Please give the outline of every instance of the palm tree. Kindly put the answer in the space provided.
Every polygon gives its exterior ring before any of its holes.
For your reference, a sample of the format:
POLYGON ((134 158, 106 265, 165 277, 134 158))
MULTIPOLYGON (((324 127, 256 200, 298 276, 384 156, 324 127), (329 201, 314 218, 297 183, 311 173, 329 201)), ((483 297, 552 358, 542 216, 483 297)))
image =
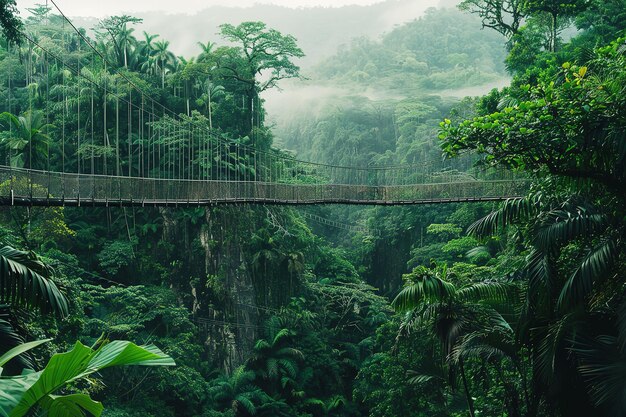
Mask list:
POLYGON ((198 63, 203 63, 209 61, 210 58, 213 52, 213 50, 216 44, 213 42, 209 41, 205 42, 207 43, 197 42, 197 45, 201 48, 201 52, 197 60, 198 63))
POLYGON ((176 59, 174 54, 169 50, 169 41, 156 41, 154 44, 154 56, 158 65, 160 69, 162 85, 162 89, 166 88, 165 87, 165 75, 168 67, 172 65, 176 59))
POLYGON ((7 112, 0 114, 0 121, 4 126, 4 132, 0 142, 7 151, 10 156, 10 166, 30 168, 30 169, 45 168, 47 159, 50 140, 47 131, 51 128, 51 124, 46 124, 44 116, 41 111, 27 111, 21 116, 16 116, 7 112))
POLYGON ((122 64, 123 64, 124 68, 128 68, 128 61, 129 51, 131 47, 135 46, 137 42, 136 38, 132 35, 135 29, 130 27, 125 23, 124 23, 117 34, 116 39, 116 45, 120 48, 121 56, 119 57, 122 64))
POLYGON ((204 82, 200 82, 197 86, 203 92, 198 102, 199 105, 206 104, 207 110, 207 114, 209 122, 209 127, 212 131, 213 127, 212 118, 212 104, 214 99, 224 94, 225 89, 222 85, 214 84, 208 77, 204 82))
POLYGON ((291 330, 280 327, 277 319, 273 318, 268 323, 267 338, 258 340, 254 346, 252 354, 247 363, 247 366, 254 371, 257 377, 265 387, 267 392, 271 394, 279 392, 279 386, 284 387, 293 382, 297 376, 298 366, 298 361, 302 359, 302 353, 298 350, 290 346, 295 333, 291 330))
POLYGON ((621 215, 609 205, 594 204, 578 194, 549 198, 540 192, 524 198, 508 200, 497 210, 470 226, 469 232, 480 238, 500 233, 507 227, 518 225, 529 251, 523 273, 527 280, 525 302, 520 319, 519 338, 530 353, 535 383, 533 403, 535 408, 542 394, 550 389, 566 389, 573 394, 563 398, 548 399, 565 415, 578 412, 597 413, 595 407, 611 409, 614 416, 626 413, 621 385, 606 385, 605 381, 626 380, 626 354, 622 340, 626 337, 626 314, 623 289, 623 268, 625 225, 621 215), (577 248, 577 254, 571 256, 565 265, 562 261, 562 254, 566 247, 577 248), (576 380, 586 378, 588 389, 576 380), (588 394, 595 403, 590 405, 586 399, 588 394), (615 406, 622 411, 616 414, 615 406))
POLYGON ((516 333, 510 325, 496 310, 490 312, 489 325, 481 327, 463 336, 454 347, 449 358, 450 362, 456 365, 469 359, 475 358, 486 364, 492 364, 495 371, 501 381, 506 394, 503 400, 509 417, 521 417, 522 414, 518 389, 504 371, 508 368, 521 381, 527 411, 526 415, 533 415, 528 390, 526 376, 519 353, 521 349, 516 337, 516 333))
MULTIPOLYGON (((434 270, 423 267, 416 267, 412 273, 408 274, 403 277, 407 283, 401 291, 392 302, 393 307, 400 313, 407 313, 401 328, 401 334, 409 333, 417 327, 423 324, 428 324, 432 332, 440 342, 444 359, 449 360, 455 346, 468 334, 479 329, 488 317, 493 314, 493 309, 487 307, 482 303, 501 304, 516 298, 517 286, 497 282, 477 283, 458 289, 451 283, 447 281, 448 275, 447 266, 436 266, 434 270)), ((475 417, 474 403, 471 395, 466 373, 464 357, 459 356, 457 361, 449 364, 459 371, 469 411, 471 417, 475 417)))
POLYGON ((221 410, 230 408, 238 416, 251 416, 256 414, 258 405, 266 399, 267 395, 258 387, 254 383, 256 376, 254 372, 246 369, 243 365, 234 370, 230 377, 224 376, 217 379, 209 390, 209 395, 215 407, 221 410))
POLYGON ((347 402, 346 398, 340 395, 336 395, 325 400, 316 398, 305 399, 304 403, 308 409, 310 409, 313 415, 324 417, 335 415, 335 413, 348 403, 347 402))
POLYGON ((150 57, 153 53, 154 51, 154 47, 153 43, 154 39, 155 39, 161 35, 155 34, 150 34, 145 31, 143 31, 144 38, 142 42, 141 54, 146 58, 150 57))

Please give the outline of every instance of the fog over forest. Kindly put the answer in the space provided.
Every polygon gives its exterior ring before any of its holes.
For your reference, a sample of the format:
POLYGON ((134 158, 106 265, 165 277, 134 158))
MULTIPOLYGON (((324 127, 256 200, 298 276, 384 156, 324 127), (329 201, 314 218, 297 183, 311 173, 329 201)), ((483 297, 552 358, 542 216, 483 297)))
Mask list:
POLYGON ((0 0, 0 417, 626 417, 626 0, 257 0, 132 0, 0 0))
MULTIPOLYGON (((281 143, 290 142, 284 135, 290 135, 288 125, 303 115, 309 116, 317 115, 320 109, 335 105, 346 106, 345 97, 361 96, 371 102, 399 100, 415 93, 415 89, 388 88, 384 86, 365 83, 348 86, 343 82, 329 82, 324 75, 316 71, 334 56, 338 59, 343 59, 336 54, 341 50, 350 50, 356 41, 367 39, 378 44, 385 35, 423 16, 429 8, 444 8, 455 10, 455 0, 386 0, 368 6, 316 7, 303 7, 295 8, 265 4, 222 6, 212 6, 194 13, 158 12, 152 11, 132 13, 144 21, 138 30, 159 34, 159 39, 170 41, 170 48, 176 54, 187 58, 199 54, 198 39, 224 44, 219 35, 219 24, 230 23, 236 25, 242 22, 256 20, 265 22, 268 26, 295 37, 306 56, 293 61, 301 67, 302 78, 281 83, 280 88, 266 91, 262 95, 266 106, 268 122, 276 128, 277 141, 281 143)), ((500 76, 459 86, 441 86, 428 93, 449 97, 461 98, 467 95, 478 96, 487 92, 492 88, 506 85, 509 79, 497 62, 493 62, 492 72, 500 76)), ((75 21, 82 27, 92 28, 99 19, 87 17, 74 17, 75 21)), ((495 34, 488 32, 480 32, 477 25, 475 43, 480 42, 481 35, 489 39, 496 39, 495 34)))

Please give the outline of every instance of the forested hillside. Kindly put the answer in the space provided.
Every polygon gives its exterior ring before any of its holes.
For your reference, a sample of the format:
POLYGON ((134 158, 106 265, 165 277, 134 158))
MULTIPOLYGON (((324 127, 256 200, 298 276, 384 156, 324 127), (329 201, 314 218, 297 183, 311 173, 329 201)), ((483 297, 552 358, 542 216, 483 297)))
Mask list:
MULTIPOLYGON (((0 166, 61 171, 67 163, 85 173, 97 165, 128 176, 139 175, 133 150, 144 142, 133 130, 131 110, 116 127, 99 123, 95 102, 114 113, 117 100, 129 100, 134 90, 110 87, 127 78, 180 118, 242 147, 298 156, 315 162, 354 166, 424 165, 429 161, 473 153, 480 169, 506 168, 533 179, 529 195, 500 202, 435 204, 406 207, 291 206, 238 204, 203 207, 0 207, 0 415, 102 416, 295 417, 505 416, 553 417, 626 416, 626 286, 626 195, 623 184, 626 179, 626 1, 464 1, 456 9, 433 10, 375 40, 359 38, 316 66, 306 81, 297 62, 307 52, 293 36, 256 21, 221 25, 217 44, 201 38, 197 56, 176 57, 166 37, 144 31, 140 17, 114 16, 100 21, 92 31, 76 30, 56 11, 41 4, 16 20, 15 2, 4 2, 0 15, 0 166), (299 108, 276 126, 268 122, 262 97, 279 87, 300 85, 336 92, 316 101, 303 98, 299 108), (511 85, 464 100, 451 91, 501 82, 509 76, 511 85), (105 141, 111 136, 120 142, 115 149, 105 141), (113 151, 122 153, 113 167, 113 151), (97 56, 107 65, 93 65, 97 56), (63 59, 45 60, 52 53, 63 59)), ((204 167, 224 176, 251 169, 247 154, 211 159, 204 167)), ((1 178, 2 196, 13 186, 14 178, 1 178)))
POLYGON ((388 165, 417 162, 440 156, 438 144, 433 141, 439 122, 462 97, 462 90, 471 87, 481 87, 487 92, 490 85, 501 83, 507 78, 504 67, 505 47, 497 34, 480 30, 480 19, 453 9, 429 9, 423 17, 396 28, 378 41, 365 38, 355 39, 349 47, 341 48, 336 55, 320 63, 307 83, 328 93, 317 96, 305 90, 294 104, 290 99, 285 107, 270 103, 270 110, 281 113, 269 116, 277 120, 276 133, 279 142, 305 159, 341 165, 367 166, 371 164, 388 165), (442 95, 442 90, 448 90, 448 95, 442 95))

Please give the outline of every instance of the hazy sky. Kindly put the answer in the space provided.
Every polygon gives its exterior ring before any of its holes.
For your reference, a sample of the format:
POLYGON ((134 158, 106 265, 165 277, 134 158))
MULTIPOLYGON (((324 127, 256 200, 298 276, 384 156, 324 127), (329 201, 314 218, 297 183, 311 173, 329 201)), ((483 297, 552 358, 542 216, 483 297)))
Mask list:
MULTIPOLYGON (((175 1, 166 0, 55 0, 56 4, 67 14, 71 16, 88 16, 99 17, 126 12, 153 11, 163 11, 175 13, 193 13, 214 5, 248 7, 256 3, 261 4, 274 4, 293 8, 322 6, 327 7, 336 7, 354 4, 363 5, 368 5, 380 2, 383 0, 229 0, 181 0, 175 1)), ((47 0, 17 0, 18 7, 22 10, 31 7, 37 3, 45 4, 47 0)))

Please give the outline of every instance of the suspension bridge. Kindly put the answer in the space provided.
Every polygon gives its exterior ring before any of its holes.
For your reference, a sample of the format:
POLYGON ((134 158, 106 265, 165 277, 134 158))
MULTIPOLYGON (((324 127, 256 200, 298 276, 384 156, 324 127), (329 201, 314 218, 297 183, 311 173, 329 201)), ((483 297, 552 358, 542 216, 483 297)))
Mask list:
POLYGON ((436 159, 408 165, 392 166, 339 166, 299 160, 288 152, 257 146, 254 138, 231 138, 208 127, 205 116, 197 112, 178 115, 164 105, 132 74, 111 64, 86 36, 66 19, 69 28, 74 30, 73 41, 64 33, 56 39, 26 33, 24 44, 2 58, 14 60, 4 83, 3 146, 0 150, 0 205, 25 206, 203 206, 228 203, 278 204, 284 205, 335 204, 398 205, 502 200, 524 195, 530 185, 528 179, 503 169, 479 169, 474 166, 476 158, 471 156, 449 160, 436 159))

